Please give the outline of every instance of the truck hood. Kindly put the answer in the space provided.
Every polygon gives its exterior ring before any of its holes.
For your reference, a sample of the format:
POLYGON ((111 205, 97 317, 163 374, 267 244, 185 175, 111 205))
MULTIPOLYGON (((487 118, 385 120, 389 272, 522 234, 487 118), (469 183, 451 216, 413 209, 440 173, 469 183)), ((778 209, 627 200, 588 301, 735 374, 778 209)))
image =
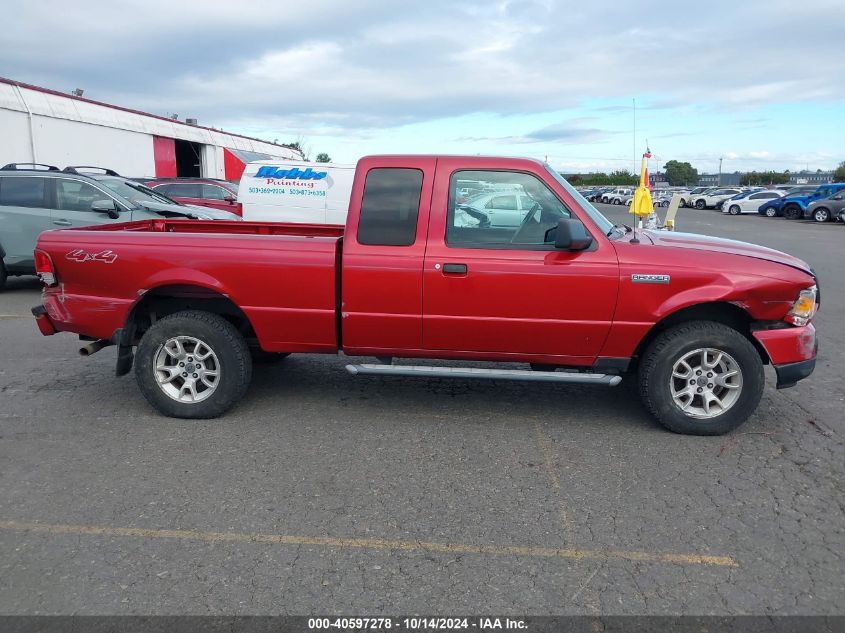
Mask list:
POLYGON ((673 248, 691 249, 729 254, 755 258, 789 266, 813 275, 810 266, 802 260, 790 255, 773 249, 745 242, 697 234, 677 232, 646 230, 645 233, 655 245, 673 248))

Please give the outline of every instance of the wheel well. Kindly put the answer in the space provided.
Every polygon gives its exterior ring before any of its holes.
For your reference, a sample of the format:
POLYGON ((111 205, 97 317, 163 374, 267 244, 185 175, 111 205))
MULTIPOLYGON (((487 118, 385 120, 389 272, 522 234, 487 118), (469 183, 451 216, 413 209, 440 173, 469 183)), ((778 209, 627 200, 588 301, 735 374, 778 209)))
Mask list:
POLYGON ((247 316, 233 301, 224 295, 208 288, 188 285, 170 285, 153 289, 145 294, 132 309, 127 319, 125 328, 131 332, 132 344, 137 344, 146 330, 156 321, 167 315, 189 309, 207 311, 221 316, 233 324, 248 341, 256 337, 254 330, 247 316))
POLYGON ((639 359, 654 339, 664 331, 681 323, 692 321, 712 321, 724 324, 740 332, 752 343, 759 353, 764 364, 769 362, 768 356, 760 344, 751 334, 751 325, 754 320, 745 310, 731 303, 725 302, 712 302, 687 307, 674 312, 656 323, 639 343, 632 358, 631 369, 636 368, 639 359))

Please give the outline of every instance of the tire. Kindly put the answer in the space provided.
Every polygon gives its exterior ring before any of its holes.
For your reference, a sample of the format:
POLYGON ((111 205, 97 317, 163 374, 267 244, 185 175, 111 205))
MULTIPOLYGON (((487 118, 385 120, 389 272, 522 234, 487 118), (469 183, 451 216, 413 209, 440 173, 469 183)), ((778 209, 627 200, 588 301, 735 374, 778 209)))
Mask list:
POLYGON ((701 210, 705 209, 706 205, 704 199, 700 199, 695 202, 695 208, 699 210, 701 210))
POLYGON ((737 205, 731 205, 728 210, 728 213, 732 215, 738 215, 742 212, 741 211, 740 207, 737 205))
POLYGON ((783 209, 783 217, 790 220, 795 220, 802 219, 803 213, 800 208, 796 205, 789 205, 783 209))
POLYGON ((822 223, 830 221, 831 217, 830 211, 826 208, 819 208, 814 211, 812 215, 813 219, 817 222, 822 223))
POLYGON ((0 292, 4 289, 7 278, 7 273, 4 262, 0 258, 0 292))
POLYGON ((735 329, 720 323, 708 321, 691 321, 671 328, 658 335, 646 350, 639 368, 639 388, 641 400, 648 411, 666 428, 677 433, 692 435, 721 435, 738 427, 755 411, 761 399, 765 381, 762 362, 759 353, 748 339, 735 329), (677 377, 678 368, 689 368, 689 375, 696 385, 687 387, 696 391, 685 394, 687 377, 677 377), (714 390, 707 387, 719 381, 719 373, 728 374, 735 367, 740 373, 721 378, 726 385, 736 385, 731 388, 716 386, 714 390), (712 383, 699 383, 700 379, 708 380, 708 366, 701 362, 704 349, 705 358, 714 363, 712 383), (724 404, 724 411, 714 410, 713 400, 705 397, 707 393, 719 397, 724 404), (704 408, 705 400, 710 411, 709 417, 704 408), (717 363, 716 352, 722 355, 717 363), (685 413, 682 404, 690 409, 685 413), (684 400, 687 394, 690 400, 679 403, 684 400), (681 363, 687 358, 686 367, 681 363))
POLYGON ((179 418, 202 419, 218 417, 240 400, 247 390, 252 375, 252 364, 248 346, 234 325, 218 315, 202 311, 188 310, 169 315, 159 320, 146 331, 138 346, 134 365, 137 384, 147 401, 163 415, 179 418), (179 361, 189 370, 194 363, 207 374, 199 376, 199 383, 193 382, 194 396, 183 392, 190 380, 183 380, 184 373, 179 376, 179 361), (159 382, 157 376, 166 377, 160 368, 164 366, 174 374, 170 380, 159 382), (172 343, 169 352, 164 345, 178 339, 179 345, 172 343), (178 391, 177 396, 167 394, 174 390, 178 391), (212 354, 203 356, 205 349, 212 354), (216 381, 211 374, 216 370, 216 381), (197 359, 191 354, 198 351, 197 359), (198 341, 202 346, 191 341, 198 341))
POLYGON ((687 203, 685 199, 683 198, 681 198, 679 204, 679 208, 685 208, 687 207, 687 203))
POLYGON ((774 208, 769 208, 765 210, 765 216, 771 218, 777 217, 777 210, 774 208))

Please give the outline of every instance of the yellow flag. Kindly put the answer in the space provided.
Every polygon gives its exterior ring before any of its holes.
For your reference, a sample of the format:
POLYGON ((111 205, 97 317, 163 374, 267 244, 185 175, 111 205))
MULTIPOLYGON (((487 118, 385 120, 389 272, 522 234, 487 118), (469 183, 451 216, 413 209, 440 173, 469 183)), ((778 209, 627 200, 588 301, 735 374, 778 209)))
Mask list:
POLYGON ((639 218, 647 217, 653 213, 653 204, 648 185, 648 173, 646 165, 646 160, 652 156, 649 150, 642 157, 641 165, 640 182, 634 193, 629 212, 639 218))

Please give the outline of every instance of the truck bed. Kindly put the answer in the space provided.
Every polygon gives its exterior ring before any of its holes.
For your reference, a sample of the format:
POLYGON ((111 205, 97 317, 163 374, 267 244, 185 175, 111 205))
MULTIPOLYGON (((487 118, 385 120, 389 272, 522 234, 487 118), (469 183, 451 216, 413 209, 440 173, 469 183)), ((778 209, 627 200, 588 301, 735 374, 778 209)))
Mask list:
POLYGON ((98 225, 64 230, 85 231, 116 231, 221 234, 246 235, 277 235, 315 237, 333 237, 338 238, 343 236, 345 227, 340 225, 256 222, 228 222, 215 220, 155 219, 139 221, 98 225))
POLYGON ((159 293, 181 293, 189 297, 214 297, 233 302, 247 317, 265 352, 333 352, 337 345, 336 317, 337 261, 343 226, 156 219, 135 222, 49 231, 42 234, 37 247, 50 254, 60 285, 45 292, 44 303, 57 329, 108 339, 124 324, 131 309, 145 297, 159 293))

